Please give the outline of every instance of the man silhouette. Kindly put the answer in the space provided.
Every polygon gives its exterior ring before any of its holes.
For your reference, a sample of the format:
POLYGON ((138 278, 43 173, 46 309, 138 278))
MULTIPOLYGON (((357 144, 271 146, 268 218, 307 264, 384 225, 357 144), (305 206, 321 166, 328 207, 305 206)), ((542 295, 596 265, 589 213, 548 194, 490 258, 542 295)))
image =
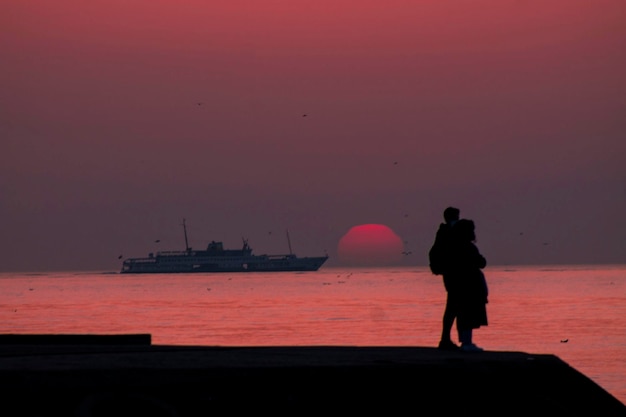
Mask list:
POLYGON ((448 350, 455 350, 459 348, 451 339, 450 333, 457 315, 459 303, 455 291, 453 291, 455 284, 449 275, 450 268, 449 261, 449 252, 453 237, 452 235, 454 224, 460 219, 460 209, 453 207, 447 207, 442 214, 446 223, 441 223, 436 233, 435 241, 429 252, 429 265, 432 273, 436 275, 442 275, 444 284, 447 294, 445 307, 443 317, 441 338, 438 347, 439 349, 448 350))

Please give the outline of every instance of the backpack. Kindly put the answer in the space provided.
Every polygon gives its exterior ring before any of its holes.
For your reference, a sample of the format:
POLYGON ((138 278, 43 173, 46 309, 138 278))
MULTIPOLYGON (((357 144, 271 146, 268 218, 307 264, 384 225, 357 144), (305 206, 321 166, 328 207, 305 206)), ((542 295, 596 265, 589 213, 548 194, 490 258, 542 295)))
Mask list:
POLYGON ((438 230, 436 236, 435 241, 428 254, 429 258, 429 266, 432 273, 436 275, 443 275, 447 262, 447 252, 451 237, 450 235, 451 231, 449 226, 443 223, 438 230))
POLYGON ((429 265, 431 272, 435 275, 442 275, 444 268, 444 250, 443 245, 439 242, 435 242, 431 248, 428 254, 429 258, 429 265))

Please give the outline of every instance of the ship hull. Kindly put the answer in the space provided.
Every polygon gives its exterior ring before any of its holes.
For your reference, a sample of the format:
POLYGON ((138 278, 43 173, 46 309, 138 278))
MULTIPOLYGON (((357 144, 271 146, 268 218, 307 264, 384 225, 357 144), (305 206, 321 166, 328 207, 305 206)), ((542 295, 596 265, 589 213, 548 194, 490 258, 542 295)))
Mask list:
POLYGON ((178 259, 140 258, 125 260, 121 273, 131 274, 152 273, 212 273, 235 272, 239 273, 250 272, 282 272, 317 271, 326 261, 328 257, 289 258, 289 257, 273 259, 262 257, 258 260, 253 257, 244 259, 213 260, 188 258, 178 259))

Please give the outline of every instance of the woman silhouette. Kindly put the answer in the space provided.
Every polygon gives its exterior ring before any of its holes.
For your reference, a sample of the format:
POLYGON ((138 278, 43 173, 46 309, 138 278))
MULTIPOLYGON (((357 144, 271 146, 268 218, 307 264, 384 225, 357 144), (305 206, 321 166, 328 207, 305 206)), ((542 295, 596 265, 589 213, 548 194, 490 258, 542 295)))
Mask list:
POLYGON ((461 219, 455 224, 451 249, 450 276, 450 281, 454 283, 451 287, 451 291, 458 301, 457 326, 462 351, 475 352, 484 350, 472 342, 473 329, 488 325, 486 306, 488 299, 488 289, 482 269, 486 267, 486 261, 475 244, 475 226, 473 220, 461 219))

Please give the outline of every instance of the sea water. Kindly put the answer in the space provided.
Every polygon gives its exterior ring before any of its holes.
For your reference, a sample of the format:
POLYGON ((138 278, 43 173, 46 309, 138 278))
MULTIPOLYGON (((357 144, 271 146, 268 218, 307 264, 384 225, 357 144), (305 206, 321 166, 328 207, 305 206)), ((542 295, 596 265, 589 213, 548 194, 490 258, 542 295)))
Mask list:
MULTIPOLYGON (((440 336, 445 293, 441 279, 423 267, 381 268, 323 268, 315 272, 126 275, 111 271, 31 273, 0 273, 0 334, 111 334, 150 333, 154 345, 248 346, 436 346, 440 336)), ((488 267, 485 271, 489 287, 488 325, 474 331, 474 342, 487 350, 553 354, 590 378, 621 401, 626 403, 626 265, 522 266, 488 267)))

